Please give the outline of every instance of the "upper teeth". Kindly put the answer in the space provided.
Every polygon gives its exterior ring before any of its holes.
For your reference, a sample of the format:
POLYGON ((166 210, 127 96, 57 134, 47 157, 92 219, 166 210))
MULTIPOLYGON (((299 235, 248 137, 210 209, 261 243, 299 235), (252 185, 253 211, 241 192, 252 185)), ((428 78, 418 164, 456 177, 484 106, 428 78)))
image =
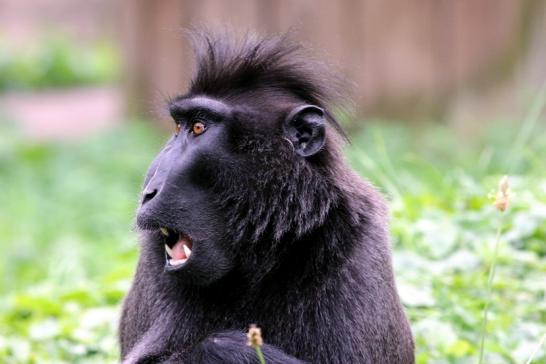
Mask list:
POLYGON ((184 244, 183 246, 184 250, 185 253, 188 259, 189 259, 189 258, 191 254, 191 250, 188 246, 184 244))
POLYGON ((161 227, 160 230, 161 233, 166 236, 169 236, 169 233, 167 228, 161 227))

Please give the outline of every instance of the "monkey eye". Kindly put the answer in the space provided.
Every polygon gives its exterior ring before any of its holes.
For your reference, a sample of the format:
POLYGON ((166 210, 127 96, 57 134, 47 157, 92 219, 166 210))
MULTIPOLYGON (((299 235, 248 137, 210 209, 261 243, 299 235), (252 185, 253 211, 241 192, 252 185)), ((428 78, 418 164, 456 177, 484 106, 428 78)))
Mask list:
POLYGON ((200 135, 204 133, 206 129, 206 125, 202 122, 201 121, 197 121, 193 123, 191 128, 191 132, 196 136, 200 135))
POLYGON ((175 128, 175 136, 178 136, 181 130, 181 125, 180 123, 176 123, 175 128))

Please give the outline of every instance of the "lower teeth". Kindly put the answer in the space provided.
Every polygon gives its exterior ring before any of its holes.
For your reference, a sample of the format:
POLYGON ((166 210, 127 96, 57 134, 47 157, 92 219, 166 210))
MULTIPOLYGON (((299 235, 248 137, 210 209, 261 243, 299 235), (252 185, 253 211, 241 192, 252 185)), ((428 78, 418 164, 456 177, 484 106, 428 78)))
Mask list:
POLYGON ((180 265, 186 262, 187 260, 188 259, 183 259, 177 260, 171 259, 170 258, 169 263, 174 266, 175 265, 180 265))

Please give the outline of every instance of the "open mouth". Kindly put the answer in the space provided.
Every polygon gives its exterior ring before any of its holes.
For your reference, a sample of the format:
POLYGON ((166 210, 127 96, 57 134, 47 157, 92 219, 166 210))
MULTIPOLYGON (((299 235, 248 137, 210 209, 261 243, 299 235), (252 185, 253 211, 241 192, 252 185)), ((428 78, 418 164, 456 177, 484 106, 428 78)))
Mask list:
POLYGON ((190 258, 192 253, 193 243, 190 237, 186 234, 174 231, 170 229, 162 227, 159 231, 166 237, 164 246, 165 250, 166 264, 169 267, 176 268, 183 267, 190 258))

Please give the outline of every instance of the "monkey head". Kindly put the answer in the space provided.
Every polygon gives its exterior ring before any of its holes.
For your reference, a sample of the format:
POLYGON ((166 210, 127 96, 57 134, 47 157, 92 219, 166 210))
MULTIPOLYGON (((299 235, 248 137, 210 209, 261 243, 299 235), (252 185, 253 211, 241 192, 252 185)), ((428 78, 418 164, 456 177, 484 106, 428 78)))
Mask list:
POLYGON ((208 285, 233 272, 243 275, 264 274, 275 267, 278 257, 290 251, 290 246, 323 223, 336 197, 329 166, 336 153, 334 143, 340 126, 325 109, 329 90, 319 89, 314 66, 300 60, 299 49, 282 37, 256 41, 247 39, 243 44, 232 43, 210 44, 221 40, 207 38, 197 42, 198 69, 188 92, 169 101, 169 111, 174 123, 174 133, 151 165, 145 179, 137 220, 137 226, 147 234, 146 249, 153 252, 155 264, 162 265, 161 273, 188 284, 208 285))

